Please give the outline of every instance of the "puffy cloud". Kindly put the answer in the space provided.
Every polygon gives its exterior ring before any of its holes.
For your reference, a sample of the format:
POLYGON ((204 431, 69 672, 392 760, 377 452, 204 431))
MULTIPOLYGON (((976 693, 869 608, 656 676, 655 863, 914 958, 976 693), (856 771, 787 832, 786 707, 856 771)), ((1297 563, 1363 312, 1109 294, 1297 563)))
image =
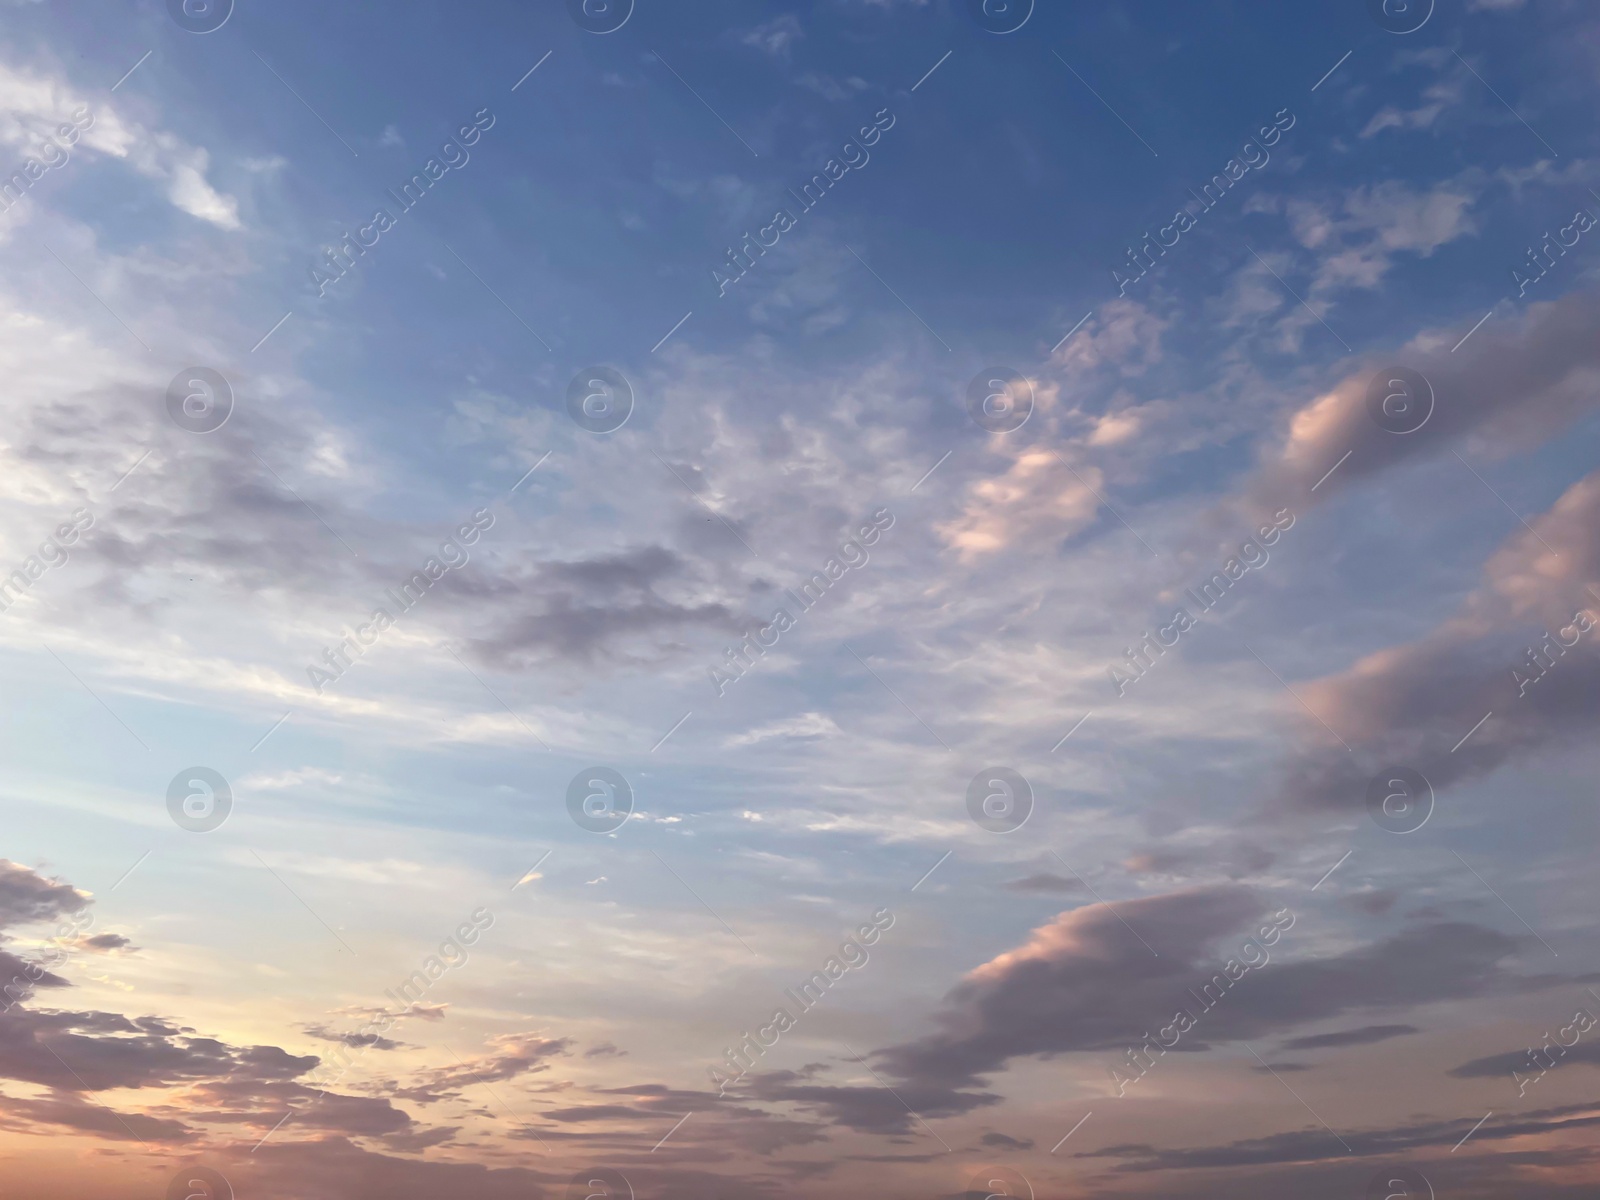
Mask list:
POLYGON ((799 21, 792 13, 784 13, 770 21, 758 25, 744 33, 740 39, 743 44, 754 47, 774 57, 787 58, 793 44, 805 36, 799 21))
POLYGON ((1478 230, 1471 212, 1480 175, 1475 172, 1456 180, 1421 190, 1393 180, 1350 189, 1334 204, 1307 196, 1294 198, 1284 204, 1291 228, 1301 244, 1322 256, 1312 275, 1310 294, 1315 298, 1342 288, 1374 288, 1387 276, 1399 252, 1429 257, 1441 246, 1478 230))
POLYGON ((1005 548, 1032 533, 1047 529, 1061 539, 1092 524, 1100 504, 1095 492, 1103 481, 1100 470, 1086 465, 1074 474, 1059 455, 1047 448, 1030 447, 1016 452, 1007 471, 996 477, 978 479, 968 486, 966 500, 960 515, 936 527, 940 536, 966 563, 1005 548))

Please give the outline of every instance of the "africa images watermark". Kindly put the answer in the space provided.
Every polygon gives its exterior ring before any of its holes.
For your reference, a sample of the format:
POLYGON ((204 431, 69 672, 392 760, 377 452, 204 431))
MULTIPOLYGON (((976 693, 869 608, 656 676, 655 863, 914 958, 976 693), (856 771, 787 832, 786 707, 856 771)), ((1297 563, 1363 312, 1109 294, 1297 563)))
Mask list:
POLYGON ((1553 239, 1548 229, 1544 234, 1538 249, 1528 247, 1526 253, 1527 262, 1511 269, 1513 281, 1518 285, 1518 297, 1525 296, 1529 287, 1541 281, 1548 272, 1555 267, 1557 258, 1565 256, 1596 223, 1595 215, 1586 209, 1578 209, 1569 224, 1558 229, 1553 239), (1521 271, 1532 268, 1532 273, 1525 275, 1521 271), (1565 236, 1568 232, 1573 235, 1569 242, 1565 236))
POLYGON ((0 211, 9 211, 49 170, 63 168, 71 157, 71 149, 77 142, 83 132, 93 126, 94 116, 84 104, 71 113, 71 122, 61 122, 54 137, 46 137, 38 157, 30 157, 7 177, 0 177, 0 211))
MULTIPOLYGON (((1265 547, 1273 546, 1295 522, 1295 516, 1288 508, 1276 511, 1274 524, 1260 526, 1256 536, 1243 541, 1237 556, 1230 557, 1219 570, 1196 587, 1186 589, 1186 595, 1194 604, 1198 613, 1211 612, 1248 572, 1263 568, 1271 559, 1265 547)), ((1175 611, 1171 622, 1154 633, 1146 632, 1138 646, 1125 649, 1125 662, 1108 667, 1108 674, 1119 698, 1126 694, 1128 686, 1142 678, 1168 649, 1176 645, 1181 637, 1198 623, 1197 616, 1183 606, 1175 611)))
MULTIPOLYGON (((1276 944, 1282 934, 1293 927, 1296 917, 1285 907, 1272 915, 1272 922, 1261 926, 1256 937, 1245 940, 1238 958, 1230 958, 1221 972, 1202 985, 1199 992, 1189 988, 1189 996, 1198 1003, 1200 1015, 1209 1012, 1250 970, 1264 967, 1270 960, 1270 952, 1265 948, 1276 944)), ((1177 1011, 1168 1025, 1160 1029, 1155 1039, 1146 1031, 1138 1047, 1129 1047, 1124 1053, 1126 1067, 1133 1073, 1125 1076, 1117 1067, 1108 1068, 1119 1098, 1125 1095, 1127 1087, 1139 1081, 1151 1068, 1156 1059, 1178 1045, 1183 1035, 1196 1026, 1200 1017, 1186 1008, 1177 1011)))
MULTIPOLYGON (((885 107, 876 113, 874 124, 863 126, 856 138, 846 140, 838 158, 829 158, 820 172, 803 185, 799 193, 789 190, 801 205, 800 214, 808 212, 851 170, 860 170, 871 160, 867 148, 873 146, 896 122, 895 116, 885 107)), ((745 233, 737 249, 728 247, 724 267, 712 269, 713 282, 717 284, 719 298, 752 268, 756 259, 777 245, 782 236, 797 224, 798 218, 786 208, 779 208, 768 225, 759 228, 754 235, 745 233), (733 274, 723 274, 725 268, 733 274)))
MULTIPOLYGON (((455 139, 447 139, 442 145, 439 158, 431 157, 397 190, 391 187, 388 191, 402 214, 416 205, 450 170, 463 168, 471 157, 465 148, 476 144, 482 134, 494 125, 496 117, 485 107, 477 111, 473 124, 461 126, 455 139)), ((326 296, 328 287, 344 277, 366 251, 377 245, 382 235, 394 227, 398 220, 386 207, 374 211, 370 222, 358 228, 354 234, 347 231, 336 248, 323 248, 324 262, 310 268, 311 283, 317 287, 319 296, 326 296), (364 236, 370 232, 371 241, 364 236)))
POLYGON ((83 532, 93 526, 93 515, 87 508, 79 507, 69 514, 69 520, 63 523, 39 545, 38 553, 29 555, 18 568, 0 580, 0 612, 7 611, 32 589, 33 584, 49 570, 64 565, 69 559, 67 548, 77 544, 83 532))
MULTIPOLYGON (((1526 1078, 1516 1068, 1511 1071, 1513 1082, 1517 1083, 1519 1097, 1525 1096, 1527 1087, 1540 1081, 1548 1071, 1558 1065, 1557 1061, 1600 1021, 1586 1008, 1578 1008, 1570 1023, 1560 1029, 1554 1040, 1548 1030, 1543 1033, 1541 1051, 1528 1047, 1525 1068, 1531 1072, 1526 1078), (1573 1034, 1570 1041, 1564 1036, 1569 1032, 1573 1034), (1556 1050, 1552 1054, 1552 1044, 1556 1050), (1538 1074, 1530 1074, 1536 1069, 1538 1074)), ((1588 989, 1591 996, 1597 996, 1593 989, 1588 989)))
POLYGON ((1171 223, 1159 228, 1153 240, 1147 229, 1138 251, 1130 247, 1127 251, 1128 264, 1138 272, 1125 277, 1113 268, 1113 279, 1119 286, 1119 296, 1125 296, 1130 285, 1142 279, 1155 264, 1155 259, 1165 255, 1167 250, 1177 245, 1183 234, 1195 227, 1199 218, 1216 206, 1233 185, 1243 179, 1250 170, 1263 168, 1271 158, 1265 147, 1275 146, 1284 133, 1295 125, 1296 117, 1286 108, 1278 111, 1273 125, 1262 127, 1256 139, 1246 141, 1238 157, 1230 158, 1221 171, 1204 184, 1198 193, 1190 189, 1196 208, 1188 201, 1174 215, 1171 223), (1163 236, 1169 231, 1174 233, 1170 241, 1163 236))
POLYGON ((463 567, 471 560, 467 548, 475 544, 484 532, 493 526, 495 517, 488 509, 478 509, 471 522, 461 524, 440 546, 439 556, 431 557, 397 589, 386 589, 385 596, 396 612, 382 606, 376 607, 368 621, 358 624, 337 642, 322 649, 322 665, 314 660, 306 667, 310 682, 320 695, 329 683, 337 681, 395 622, 398 616, 412 609, 440 578, 451 570, 463 567))
POLYGON ((1594 617, 1587 609, 1579 609, 1569 623, 1556 630, 1554 634, 1546 632, 1538 647, 1527 647, 1524 662, 1512 668, 1513 682, 1518 683, 1518 698, 1526 696, 1528 689, 1542 678, 1568 650, 1576 646, 1585 634, 1593 630, 1596 624, 1594 617), (1563 636, 1572 631, 1573 637, 1569 640, 1563 636), (1527 675, 1522 675, 1521 670, 1528 671, 1527 675))
MULTIPOLYGON (((796 589, 786 589, 784 594, 802 612, 810 611, 850 570, 865 566, 871 560, 866 548, 875 545, 883 533, 894 526, 895 516, 886 508, 880 508, 873 515, 873 520, 860 526, 855 537, 844 539, 837 554, 796 589)), ((754 662, 779 642, 781 635, 796 626, 796 617, 780 606, 767 624, 745 635, 739 645, 724 649, 724 666, 708 668, 710 680, 719 697, 725 694, 728 685, 742 677, 754 662)))
POLYGON ((487 908, 480 906, 447 937, 439 944, 438 953, 425 956, 420 967, 395 988, 385 989, 384 994, 401 1006, 397 1012, 381 1010, 364 1024, 359 1031, 339 1043, 307 1081, 307 1086, 317 1086, 324 1093, 336 1085, 350 1069, 355 1057, 349 1049, 357 1045, 363 1054, 397 1022, 413 1011, 432 986, 450 970, 463 966, 469 959, 469 948, 494 924, 495 917, 487 908), (317 1079, 324 1069, 333 1072, 331 1078, 317 1079))
POLYGON ((36 986, 43 982, 67 957, 67 952, 60 944, 75 945, 80 942, 84 933, 93 925, 94 916, 85 906, 65 919, 58 927, 50 945, 38 961, 22 961, 22 971, 0 990, 0 1015, 8 1012, 15 1004, 31 995, 36 986))
POLYGON ((851 970, 863 968, 871 958, 865 947, 875 945, 882 934, 894 926, 895 917, 889 909, 882 908, 874 912, 872 923, 864 923, 840 945, 838 954, 828 958, 821 969, 814 972, 796 988, 784 989, 784 995, 797 1007, 797 1014, 791 1014, 786 1006, 776 1009, 770 1022, 752 1035, 747 1031, 737 1046, 727 1048, 724 1053, 725 1065, 730 1073, 726 1074, 719 1068, 709 1068, 710 1081, 717 1086, 719 1095, 725 1094, 728 1087, 738 1082, 779 1038, 797 1025, 797 1016, 816 1006, 825 994, 851 970))

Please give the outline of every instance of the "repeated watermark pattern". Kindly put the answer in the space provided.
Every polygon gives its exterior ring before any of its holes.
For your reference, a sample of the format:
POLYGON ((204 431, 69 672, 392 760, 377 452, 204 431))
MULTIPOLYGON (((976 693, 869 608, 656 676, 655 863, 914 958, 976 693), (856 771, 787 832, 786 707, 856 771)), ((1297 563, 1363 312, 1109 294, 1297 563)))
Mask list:
POLYGON ((799 618, 820 604, 851 572, 865 567, 871 560, 870 550, 895 523, 895 515, 886 508, 880 508, 851 535, 841 542, 836 553, 801 583, 786 589, 783 594, 788 603, 776 608, 766 623, 747 633, 737 645, 725 648, 721 665, 708 668, 709 681, 719 697, 725 695, 729 685, 743 678, 768 651, 777 646, 784 634, 795 627, 799 618))
POLYGON ((862 126, 858 134, 844 141, 837 157, 830 157, 819 170, 796 191, 791 188, 790 193, 796 201, 798 213, 785 206, 777 209, 768 223, 753 234, 746 232, 736 247, 726 249, 725 262, 711 271, 712 281, 717 285, 719 298, 726 295, 729 288, 743 278, 767 251, 777 246, 784 234, 795 228, 801 218, 819 204, 851 171, 861 171, 871 160, 870 150, 896 122, 896 116, 885 107, 877 112, 872 123, 862 126))
POLYGON ((450 571, 464 568, 471 560, 470 549, 495 522, 493 512, 480 508, 473 513, 470 520, 462 523, 439 546, 439 551, 397 586, 384 589, 384 603, 374 607, 368 619, 353 626, 337 641, 324 647, 319 660, 313 659, 306 669, 308 680, 318 694, 343 677, 400 617, 415 608, 450 571))
POLYGON ((20 166, 5 175, 0 175, 0 211, 8 211, 25 197, 32 187, 46 176, 49 171, 62 169, 72 157, 72 151, 85 131, 93 127, 95 118, 85 104, 72 112, 70 122, 63 122, 50 134, 42 136, 43 145, 20 166))
POLYGON ((1 412, 9 841, 0 885, 0 1194, 349 1200, 370 1195, 1025 1199, 1110 1187, 1129 1196, 1330 1191, 1378 1200, 1445 1200, 1459 1192, 1564 1200, 1590 1185, 1584 1067, 1600 1062, 1597 948, 1583 904, 1591 858, 1600 503, 1595 457, 1600 300, 1590 249, 1600 201, 1590 8, 1509 0, 1328 0, 1241 25, 1227 5, 1042 6, 1037 0, 717 6, 600 0, 366 26, 335 6, 168 0, 75 16, 58 5, 11 3, 0 61, 1 412), (261 868, 332 935, 306 944, 233 878, 261 868), (1215 1130, 1189 1118, 1222 1096, 1232 1115, 1215 1130), (349 677, 386 638, 385 671, 349 677))
POLYGON ((308 268, 310 280, 320 298, 326 296, 331 285, 343 279, 371 249, 378 245, 384 233, 395 227, 400 218, 421 202, 450 172, 462 170, 472 159, 470 150, 495 123, 496 117, 487 106, 476 111, 472 123, 462 125, 455 136, 444 141, 437 155, 428 159, 397 187, 387 189, 395 211, 386 206, 375 209, 367 223, 344 233, 336 246, 322 248, 322 261, 308 268))
POLYGON ((840 944, 837 954, 829 957, 822 966, 797 985, 782 989, 787 1004, 775 1008, 769 1022, 753 1033, 745 1032, 740 1042, 724 1051, 722 1065, 709 1069, 709 1079, 721 1095, 745 1076, 769 1050, 776 1046, 783 1035, 797 1026, 800 1017, 816 1006, 851 972, 864 968, 872 959, 867 948, 877 944, 883 934, 895 924, 895 916, 888 908, 880 908, 849 937, 840 944))
POLYGON ((1120 296, 1126 296, 1129 287, 1143 279, 1172 248, 1211 211, 1252 171, 1264 168, 1271 159, 1270 148, 1277 145, 1285 132, 1293 128, 1296 120, 1295 115, 1285 108, 1276 113, 1272 124, 1262 126, 1256 136, 1246 140, 1236 156, 1228 159, 1221 169, 1197 190, 1190 188, 1191 201, 1187 199, 1168 224, 1159 228, 1154 237, 1146 230, 1136 248, 1130 246, 1126 252, 1126 264, 1111 271, 1120 296))
POLYGON ((1235 957, 1228 959, 1221 969, 1197 988, 1186 989, 1193 1006, 1178 1007, 1169 1023, 1158 1030, 1153 1039, 1147 1030, 1135 1044, 1125 1049, 1123 1065, 1108 1069, 1118 1097, 1123 1097, 1129 1087, 1141 1081, 1161 1057, 1179 1045, 1185 1034, 1196 1027, 1252 970, 1260 970, 1271 962, 1270 950, 1295 923, 1295 915, 1286 908, 1274 913, 1271 923, 1263 923, 1256 936, 1246 940, 1235 957))

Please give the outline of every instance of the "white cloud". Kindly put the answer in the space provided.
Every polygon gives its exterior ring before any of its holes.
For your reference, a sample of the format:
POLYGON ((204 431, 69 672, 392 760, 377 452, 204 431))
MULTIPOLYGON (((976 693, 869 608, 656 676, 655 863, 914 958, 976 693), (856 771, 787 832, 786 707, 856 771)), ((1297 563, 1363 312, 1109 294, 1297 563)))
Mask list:
POLYGON ((0 173, 8 176, 22 167, 25 160, 46 152, 53 158, 57 152, 46 150, 49 145, 63 146, 62 127, 76 124, 82 135, 67 153, 86 151, 125 161, 140 174, 164 184, 168 201, 181 210, 226 230, 240 229, 237 200, 219 192, 205 179, 210 160, 205 148, 193 146, 169 132, 148 129, 123 117, 108 102, 86 99, 63 79, 0 62, 0 145, 12 149, 16 161, 0 164, 0 173))
POLYGON ((1420 103, 1413 108, 1405 109, 1393 105, 1385 106, 1372 116, 1359 135, 1363 139, 1370 138, 1386 129, 1394 128, 1417 131, 1430 129, 1445 110, 1461 99, 1462 89, 1458 81, 1446 80, 1429 85, 1423 92, 1420 103))
POLYGON ((834 735, 842 732, 832 718, 816 712, 807 712, 794 717, 762 725, 727 740, 724 744, 730 748, 757 744, 775 738, 816 738, 834 735))
POLYGON ((743 44, 755 47, 776 57, 787 57, 791 46, 805 36, 798 20, 792 13, 785 13, 774 19, 750 30, 740 39, 743 44))

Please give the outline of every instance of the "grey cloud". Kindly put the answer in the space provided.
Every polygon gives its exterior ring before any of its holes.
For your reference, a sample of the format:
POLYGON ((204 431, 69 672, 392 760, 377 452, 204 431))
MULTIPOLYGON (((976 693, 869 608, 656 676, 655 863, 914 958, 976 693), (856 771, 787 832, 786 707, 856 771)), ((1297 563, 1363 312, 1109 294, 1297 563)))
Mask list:
POLYGON ((1234 879, 1264 871, 1277 859, 1273 852, 1253 843, 1233 840, 1221 845, 1159 847, 1136 853, 1123 864, 1133 874, 1185 875, 1220 872, 1234 879))
POLYGON ((62 881, 47 879, 32 869, 5 859, 0 859, 0 929, 28 923, 56 920, 81 910, 89 903, 88 897, 62 881))
POLYGON ((1207 1009, 1188 991, 1212 980, 1267 919, 1267 902, 1247 888, 1221 885, 1119 903, 1116 915, 1099 905, 1076 909, 1035 930, 1028 943, 974 970, 946 996, 935 1034, 874 1052, 888 1072, 922 1087, 970 1088, 1014 1057, 1126 1049, 1186 1009, 1196 1018, 1195 1030, 1174 1048, 1186 1052, 1203 1051, 1213 1044, 1252 1038, 1345 1014, 1549 985, 1548 978, 1514 976, 1499 966, 1518 946, 1505 934, 1463 923, 1439 923, 1319 959, 1293 958, 1295 935, 1291 927, 1271 950, 1272 961, 1246 973, 1207 1009), (1118 914, 1160 954, 1152 955, 1118 919, 1118 914))
POLYGON ((121 935, 109 933, 82 938, 77 944, 92 951, 106 953, 134 948, 130 939, 121 935))
POLYGON ((1282 1043, 1281 1050, 1307 1050, 1369 1044, 1420 1032, 1417 1027, 1405 1024, 1371 1025, 1345 1030, 1290 1039, 1282 1043))
POLYGON ((792 1103, 804 1110, 817 1112, 832 1122, 858 1131, 905 1137, 918 1130, 912 1111, 926 1119, 959 1116, 978 1108, 1000 1103, 1000 1095, 962 1091, 936 1083, 912 1083, 896 1086, 893 1093, 879 1084, 831 1086, 802 1083, 793 1072, 767 1072, 750 1077, 749 1095, 758 1101, 792 1103))
POLYGON ((935 1018, 944 1031, 877 1052, 889 1070, 903 1078, 952 1087, 970 1086, 1014 1056, 1126 1046, 1145 1026, 1129 1023, 1170 1017, 1187 984, 1200 982, 1202 966, 1217 960, 1206 949, 1228 932, 1247 930, 1268 911, 1265 901, 1243 887, 1220 886, 1119 903, 1118 913, 1158 951, 1154 955, 1110 912, 1098 904, 1071 910, 1035 930, 1027 944, 974 970, 946 996, 943 1011, 935 1018))
POLYGON ((1033 1139, 1025 1139, 1019 1140, 997 1132, 987 1132, 980 1139, 980 1144, 987 1146, 993 1146, 1021 1150, 1033 1149, 1034 1144, 1033 1139))
POLYGON ((1342 673, 1304 685, 1300 691, 1307 705, 1356 752, 1332 746, 1320 732, 1288 762, 1279 794, 1284 807, 1360 810, 1369 781, 1384 768, 1405 766, 1421 772, 1436 788, 1487 774, 1512 760, 1529 757, 1542 747, 1588 738, 1600 709, 1600 661, 1584 649, 1600 632, 1576 633, 1574 653, 1558 647, 1545 651, 1552 663, 1541 670, 1528 665, 1525 654, 1569 624, 1585 608, 1600 622, 1600 472, 1572 485, 1550 509, 1506 541, 1486 563, 1483 583, 1464 603, 1459 613, 1416 642, 1375 651, 1342 673), (1489 712, 1494 717, 1474 730, 1489 712))
POLYGON ((466 639, 472 656, 483 665, 503 669, 525 669, 552 659, 592 661, 608 653, 622 655, 624 644, 641 637, 668 638, 694 628, 733 631, 738 625, 733 610, 721 602, 687 602, 664 595, 664 585, 686 573, 686 562, 661 546, 650 546, 584 561, 545 563, 525 576, 500 578, 479 586, 464 581, 457 587, 476 591, 483 600, 493 599, 499 612, 490 616, 491 631, 466 639))
MULTIPOLYGON (((1076 1154, 1077 1158, 1110 1158, 1124 1160, 1117 1170, 1137 1173, 1181 1169, 1209 1169, 1287 1163, 1349 1161, 1352 1155, 1365 1158, 1428 1148, 1447 1150, 1475 1126, 1476 1116, 1423 1122, 1401 1127, 1369 1131, 1341 1131, 1340 1136, 1349 1149, 1325 1129, 1317 1127, 1237 1141, 1215 1147, 1161 1149, 1149 1144, 1122 1144, 1076 1154)), ((1537 1111, 1484 1124, 1473 1136, 1475 1141, 1506 1140, 1564 1130, 1578 1130, 1600 1125, 1592 1105, 1578 1105, 1537 1111)))
POLYGON ((41 1126, 77 1130, 110 1140, 142 1141, 148 1143, 185 1141, 193 1136, 193 1131, 180 1121, 137 1113, 124 1113, 88 1102, 70 1092, 54 1092, 44 1098, 28 1099, 0 1096, 0 1123, 7 1127, 37 1134, 45 1131, 33 1127, 41 1126))
MULTIPOLYGON (((244 1195, 239 1179, 248 1182, 250 1196, 305 1196, 306 1180, 314 1180, 319 1197, 382 1197, 386 1200, 436 1200, 440 1197, 470 1197, 474 1200, 562 1200, 578 1164, 541 1162, 535 1167, 511 1167, 383 1154, 356 1146, 346 1138, 333 1137, 309 1142, 270 1140, 253 1153, 238 1152, 236 1190, 244 1195)), ((779 1185, 766 1177, 725 1175, 652 1161, 630 1144, 622 1169, 637 1195, 662 1200, 767 1200, 786 1193, 779 1185)), ((234 1177, 224 1159, 224 1173, 234 1177)))
POLYGON ((1323 502, 1367 477, 1419 456, 1439 454, 1468 434, 1478 434, 1494 445, 1530 445, 1572 422, 1596 405, 1596 373, 1600 368, 1600 294, 1575 292, 1553 302, 1532 305, 1523 318, 1494 317, 1454 354, 1450 348, 1480 314, 1474 314, 1459 331, 1430 333, 1351 374, 1295 413, 1282 448, 1266 456, 1248 490, 1252 510, 1271 511, 1285 504, 1300 506, 1323 502), (1366 387, 1378 370, 1395 365, 1409 366, 1429 379, 1436 399, 1432 418, 1416 433, 1398 436, 1379 427, 1367 413, 1366 387), (1314 494, 1309 489, 1349 451, 1351 456, 1314 494))
POLYGON ((243 1125, 264 1131, 273 1128, 286 1112, 294 1112, 293 1123, 302 1129, 311 1128, 352 1135, 376 1136, 410 1132, 413 1128, 412 1118, 384 1097, 354 1096, 328 1092, 287 1080, 266 1081, 249 1078, 227 1078, 205 1082, 192 1091, 186 1112, 191 1121, 227 1125, 243 1125))
POLYGON ((1008 890, 1041 893, 1063 893, 1080 892, 1086 890, 1080 881, 1046 872, 1037 872, 1021 878, 1005 882, 1002 886, 1008 890))
MULTIPOLYGON (((152 622, 188 599, 171 581, 202 576, 212 588, 260 603, 350 610, 347 620, 363 620, 385 595, 436 556, 451 527, 375 517, 362 504, 362 484, 319 465, 341 432, 302 412, 284 415, 239 398, 224 437, 201 438, 129 415, 153 407, 147 388, 126 387, 35 406, 14 434, 16 453, 82 480, 80 498, 95 520, 69 554, 80 565, 53 590, 64 620, 92 607, 152 622), (145 449, 153 452, 113 494, 115 464, 134 461, 145 449)), ((736 612, 699 578, 702 569, 662 544, 564 558, 508 533, 503 521, 472 549, 466 567, 448 572, 433 587, 451 603, 428 606, 426 618, 452 627, 482 665, 520 670, 550 661, 659 660, 689 631, 736 628, 736 612)), ((463 495, 448 516, 463 520, 482 500, 463 495)), ((303 663, 291 662, 281 668, 298 681, 303 663)))
POLYGON ((534 1034, 512 1033, 491 1038, 489 1053, 466 1061, 418 1072, 408 1086, 391 1085, 395 1095, 422 1103, 431 1103, 455 1096, 463 1089, 548 1071, 552 1058, 568 1055, 573 1044, 570 1038, 545 1038, 534 1034))
POLYGON ((37 988, 62 988, 71 986, 68 980, 7 951, 0 950, 0 987, 9 987, 10 991, 5 994, 8 999, 26 999, 37 988))
MULTIPOLYGON (((1499 1076, 1509 1079, 1513 1071, 1519 1072, 1524 1076, 1540 1074, 1540 1068, 1530 1064, 1530 1057, 1524 1049, 1471 1060, 1449 1071, 1450 1076, 1461 1078, 1487 1078, 1499 1076)), ((1553 1042, 1548 1053, 1544 1052, 1544 1041, 1540 1039, 1533 1042, 1531 1047, 1555 1062, 1555 1069, 1573 1063, 1600 1065, 1600 1043, 1588 1042, 1566 1047, 1564 1053, 1560 1053, 1553 1042)))
POLYGON ((187 1036, 160 1020, 136 1022, 118 1014, 39 1011, 13 1008, 0 1023, 0 1078, 11 1078, 69 1092, 162 1086, 241 1074, 260 1079, 288 1079, 312 1069, 318 1061, 315 1057, 295 1057, 273 1046, 235 1047, 211 1038, 187 1036))

